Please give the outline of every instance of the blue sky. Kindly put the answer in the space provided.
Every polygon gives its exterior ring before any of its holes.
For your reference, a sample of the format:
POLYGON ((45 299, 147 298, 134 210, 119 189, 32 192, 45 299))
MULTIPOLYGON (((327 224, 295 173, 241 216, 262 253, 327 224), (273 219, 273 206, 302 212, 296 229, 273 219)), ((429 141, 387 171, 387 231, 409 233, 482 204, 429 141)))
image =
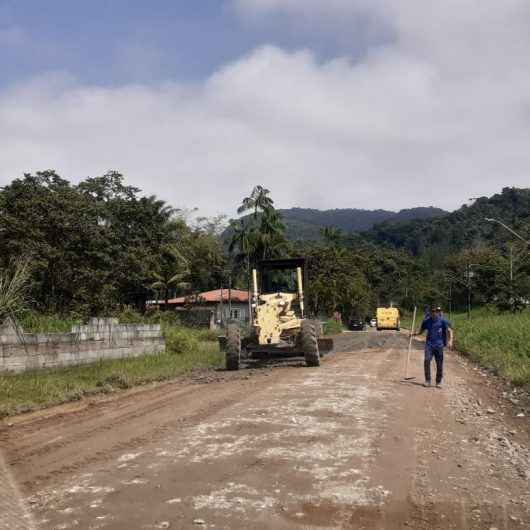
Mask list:
POLYGON ((391 37, 384 27, 378 27, 376 31, 364 32, 364 24, 350 29, 358 34, 354 43, 342 38, 342 32, 329 32, 324 29, 293 24, 283 16, 263 15, 259 21, 244 19, 238 15, 232 2, 220 0, 103 0, 80 1, 64 0, 2 0, 0 4, 0 29, 11 33, 10 45, 4 48, 3 69, 0 81, 4 85, 48 71, 66 71, 83 82, 101 85, 116 85, 124 83, 151 83, 166 80, 197 80, 208 76, 220 66, 264 44, 272 43, 288 50, 307 47, 313 50, 321 60, 345 53, 353 58, 360 54, 369 42, 383 42, 391 37))
POLYGON ((422 0, 139 0, 0 0, 0 186, 25 172, 52 168, 74 181, 115 169, 124 173, 129 182, 182 208, 198 207, 203 214, 234 213, 240 199, 257 183, 268 187, 279 206, 379 208, 393 209, 432 205, 455 209, 471 197, 493 194, 505 186, 530 186, 530 121, 530 69, 528 64, 530 5, 527 0, 451 0, 433 3, 422 0))
POLYGON ((258 40, 251 32, 245 30, 224 3, 214 0, 188 1, 160 0, 153 2, 137 0, 93 0, 89 2, 65 0, 11 0, 2 2, 0 28, 15 28, 21 32, 19 44, 8 48, 2 83, 11 82, 49 70, 65 70, 85 82, 98 84, 145 83, 166 79, 180 79, 199 78, 207 75, 220 64, 252 48, 258 40))

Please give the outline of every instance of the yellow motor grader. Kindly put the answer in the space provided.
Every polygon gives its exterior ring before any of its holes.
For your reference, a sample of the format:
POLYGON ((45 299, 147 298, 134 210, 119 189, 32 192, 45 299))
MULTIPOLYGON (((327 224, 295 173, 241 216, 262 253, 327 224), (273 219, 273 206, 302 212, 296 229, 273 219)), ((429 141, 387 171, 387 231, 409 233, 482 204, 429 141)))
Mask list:
POLYGON ((250 335, 242 339, 240 326, 234 322, 228 324, 224 347, 226 354, 226 369, 231 370, 239 370, 242 355, 251 356, 253 352, 264 354, 269 353, 300 354, 304 355, 307 366, 319 366, 321 353, 332 349, 333 344, 331 339, 320 338, 321 327, 320 322, 306 318, 304 303, 304 289, 306 273, 305 258, 289 258, 287 259, 262 260, 252 272, 252 322, 250 335))

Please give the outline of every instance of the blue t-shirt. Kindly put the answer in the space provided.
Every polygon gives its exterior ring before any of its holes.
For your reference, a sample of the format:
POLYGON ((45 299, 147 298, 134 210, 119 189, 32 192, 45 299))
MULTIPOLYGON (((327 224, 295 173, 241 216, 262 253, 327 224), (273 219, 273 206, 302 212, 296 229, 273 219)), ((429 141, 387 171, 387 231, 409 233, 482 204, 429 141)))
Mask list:
POLYGON ((447 331, 451 326, 450 322, 442 318, 437 318, 427 317, 422 323, 420 332, 427 330, 427 338, 426 340, 429 345, 433 347, 443 347, 447 345, 447 331))

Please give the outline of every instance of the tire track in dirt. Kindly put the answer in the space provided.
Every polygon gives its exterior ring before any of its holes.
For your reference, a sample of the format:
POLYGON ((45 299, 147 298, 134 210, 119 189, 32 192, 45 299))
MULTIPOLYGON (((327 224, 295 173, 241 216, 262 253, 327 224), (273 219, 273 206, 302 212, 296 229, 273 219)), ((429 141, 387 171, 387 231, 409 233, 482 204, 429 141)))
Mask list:
POLYGON ((111 459, 118 453, 152 442, 167 432, 172 432, 199 421, 245 396, 254 384, 253 380, 258 379, 260 385, 266 385, 280 377, 281 373, 255 372, 250 375, 233 376, 206 384, 185 382, 163 384, 89 402, 80 408, 78 404, 56 407, 56 414, 44 411, 10 420, 11 427, 0 429, 0 440, 6 451, 7 459, 18 475, 25 490, 31 491, 47 482, 72 473, 90 464, 111 459))
POLYGON ((396 333, 343 334, 337 349, 355 351, 328 356, 319 369, 292 366, 272 371, 242 370, 235 379, 191 386, 185 382, 127 393, 85 409, 63 414, 56 422, 53 415, 21 422, 8 431, 15 471, 23 481, 43 529, 56 527, 119 528, 197 528, 196 519, 219 530, 266 529, 285 530, 411 528, 422 529, 519 529, 530 525, 530 434, 524 423, 499 405, 495 388, 485 384, 484 378, 459 356, 447 354, 445 390, 423 388, 421 343, 411 354, 411 382, 402 381, 407 338, 396 333), (26 463, 23 456, 15 457, 17 434, 22 434, 26 463), (75 454, 78 446, 87 454, 75 454), (50 436, 65 436, 63 442, 50 436), (495 414, 483 412, 491 407, 495 414), (475 404, 482 403, 480 414, 475 404))

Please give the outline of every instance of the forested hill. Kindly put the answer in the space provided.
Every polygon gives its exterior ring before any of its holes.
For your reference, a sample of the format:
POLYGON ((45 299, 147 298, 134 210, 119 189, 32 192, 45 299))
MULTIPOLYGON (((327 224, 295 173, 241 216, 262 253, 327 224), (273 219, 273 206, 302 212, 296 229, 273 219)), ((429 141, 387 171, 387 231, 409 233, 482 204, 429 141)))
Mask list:
POLYGON ((278 210, 286 227, 287 238, 292 241, 301 240, 318 240, 321 236, 320 230, 325 227, 336 227, 345 233, 360 232, 370 230, 376 223, 387 222, 391 223, 418 219, 429 219, 446 215, 446 211, 433 207, 421 207, 401 210, 397 212, 385 210, 342 209, 322 210, 295 207, 294 208, 278 210))
POLYGON ((417 256, 428 250, 435 253, 453 252, 483 244, 502 246, 505 242, 514 240, 514 236, 497 223, 487 222, 485 218, 497 219, 510 226, 524 237, 530 240, 530 188, 504 188, 500 194, 476 199, 472 205, 465 205, 453 212, 444 216, 432 219, 418 219, 400 222, 385 221, 377 224, 363 235, 374 242, 408 250, 417 256))

